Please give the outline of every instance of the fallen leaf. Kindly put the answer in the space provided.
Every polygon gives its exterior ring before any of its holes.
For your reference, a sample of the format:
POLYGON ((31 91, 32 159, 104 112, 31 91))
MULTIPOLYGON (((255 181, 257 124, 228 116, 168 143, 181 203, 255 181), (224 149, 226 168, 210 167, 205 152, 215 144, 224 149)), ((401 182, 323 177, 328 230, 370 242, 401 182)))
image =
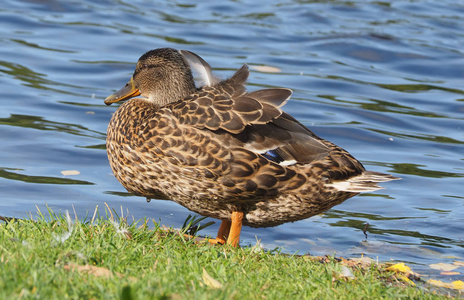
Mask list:
POLYGON ((429 265, 430 268, 443 271, 451 271, 459 267, 457 266, 452 264, 442 263, 435 263, 437 264, 433 264, 429 265))
POLYGON ((341 266, 341 271, 340 276, 348 279, 354 279, 355 277, 352 272, 351 269, 345 266, 341 266))
POLYGON ((81 173, 77 170, 65 170, 61 171, 61 174, 65 176, 70 175, 78 175, 81 173))
POLYGON ((446 283, 440 280, 437 280, 431 279, 426 282, 435 286, 441 287, 445 287, 450 284, 448 283, 446 283))
POLYGON ((63 265, 65 270, 76 271, 80 273, 83 273, 92 275, 96 277, 102 277, 111 278, 113 275, 113 273, 119 277, 123 277, 122 274, 116 272, 112 272, 109 270, 103 267, 94 266, 90 265, 82 265, 74 264, 70 263, 72 264, 63 265))
POLYGON ((452 275, 457 275, 461 274, 460 272, 452 271, 444 271, 439 274, 441 275, 449 275, 447 276, 452 275))
POLYGON ((276 67, 269 66, 263 65, 265 66, 251 66, 251 68, 255 70, 260 72, 275 73, 280 73, 281 71, 282 70, 276 67))
POLYGON ((464 262, 460 261, 454 261, 453 265, 454 263, 454 265, 464 267, 464 262))
POLYGON ((393 271, 401 274, 396 275, 397 277, 398 278, 412 285, 415 285, 415 283, 409 279, 409 277, 418 278, 419 276, 413 272, 412 271, 408 266, 403 263, 397 263, 385 269, 388 271, 393 271))
POLYGON ((410 274, 412 272, 410 268, 403 263, 397 263, 385 269, 388 271, 392 271, 401 273, 410 274))
POLYGON ((217 280, 210 276, 204 268, 203 269, 203 276, 202 274, 203 283, 207 286, 214 288, 222 288, 223 285, 217 280))
POLYGON ((460 280, 456 281, 453 281, 452 284, 453 288, 463 290, 464 288, 464 282, 460 280))
POLYGON ((426 282, 432 285, 445 288, 463 290, 464 288, 464 282, 459 280, 458 281, 454 281, 450 283, 442 282, 444 281, 431 279, 426 282))
POLYGON ((397 275, 397 277, 403 281, 404 281, 412 285, 414 285, 416 284, 412 281, 406 276, 401 275, 397 275))

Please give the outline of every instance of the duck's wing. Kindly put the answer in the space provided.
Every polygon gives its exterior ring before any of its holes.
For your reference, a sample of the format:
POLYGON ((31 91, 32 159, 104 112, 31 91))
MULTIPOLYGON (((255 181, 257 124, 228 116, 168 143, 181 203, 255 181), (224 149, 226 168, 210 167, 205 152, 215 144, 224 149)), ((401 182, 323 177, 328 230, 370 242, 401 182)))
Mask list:
POLYGON ((268 89, 247 93, 244 84, 249 74, 248 67, 245 65, 230 78, 221 82, 214 86, 206 86, 200 89, 198 92, 183 100, 170 105, 173 114, 177 116, 180 123, 188 124, 201 129, 206 128, 210 130, 217 130, 221 129, 233 134, 237 134, 243 131, 247 125, 256 124, 264 124, 279 117, 282 113, 281 107, 285 104, 293 92, 288 89, 268 89))
POLYGON ((329 153, 330 149, 324 142, 307 128, 281 109, 293 92, 289 89, 265 89, 247 93, 244 85, 249 74, 248 67, 245 65, 230 78, 212 87, 204 87, 188 98, 173 104, 169 107, 181 124, 187 124, 200 129, 207 129, 218 132, 218 138, 225 139, 224 143, 234 146, 240 146, 259 154, 282 165, 289 165, 297 163, 306 164, 325 157, 329 153))
POLYGON ((314 134, 314 133, 287 113, 283 112, 280 116, 268 123, 248 126, 243 132, 236 136, 245 143, 244 147, 269 159, 282 165, 303 164, 308 164, 315 161, 320 160, 327 156, 331 150, 328 143, 314 134))

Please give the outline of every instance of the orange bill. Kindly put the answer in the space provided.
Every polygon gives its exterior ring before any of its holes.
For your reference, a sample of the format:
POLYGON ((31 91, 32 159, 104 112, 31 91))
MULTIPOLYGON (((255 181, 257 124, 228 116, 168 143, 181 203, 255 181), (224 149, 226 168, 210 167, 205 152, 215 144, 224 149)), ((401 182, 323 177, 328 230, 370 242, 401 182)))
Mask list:
POLYGON ((115 93, 107 97, 104 101, 105 105, 110 105, 113 103, 131 98, 140 95, 140 93, 139 89, 135 87, 134 82, 132 77, 131 80, 122 88, 115 93))

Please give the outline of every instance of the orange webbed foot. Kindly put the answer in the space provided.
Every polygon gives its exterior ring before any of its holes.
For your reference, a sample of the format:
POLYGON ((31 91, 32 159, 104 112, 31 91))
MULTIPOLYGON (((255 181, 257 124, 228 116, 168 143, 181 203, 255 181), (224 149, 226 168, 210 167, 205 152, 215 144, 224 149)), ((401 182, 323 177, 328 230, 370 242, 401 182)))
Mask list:
POLYGON ((222 245, 226 244, 230 245, 234 247, 239 247, 240 236, 242 225, 243 216, 244 216, 243 212, 239 212, 233 211, 231 217, 231 221, 227 220, 223 220, 218 231, 217 237, 213 239, 204 239, 209 243, 213 245, 222 245))

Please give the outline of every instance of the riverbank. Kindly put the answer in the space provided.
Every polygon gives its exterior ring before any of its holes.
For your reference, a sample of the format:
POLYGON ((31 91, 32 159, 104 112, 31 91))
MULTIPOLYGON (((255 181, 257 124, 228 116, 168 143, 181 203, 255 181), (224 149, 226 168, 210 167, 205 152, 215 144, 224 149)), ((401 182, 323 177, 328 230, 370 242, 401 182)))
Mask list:
POLYGON ((120 218, 93 218, 88 221, 77 221, 68 216, 59 216, 50 212, 49 216, 40 215, 36 220, 3 220, 0 225, 0 299, 40 298, 45 299, 232 299, 375 299, 384 298, 433 299, 445 297, 415 286, 410 279, 414 279, 414 274, 407 274, 365 258, 347 260, 342 258, 284 254, 277 250, 271 251, 263 250, 259 245, 235 249, 227 246, 212 246, 207 243, 185 237, 182 232, 164 228, 150 220, 144 220, 128 225, 120 218))

